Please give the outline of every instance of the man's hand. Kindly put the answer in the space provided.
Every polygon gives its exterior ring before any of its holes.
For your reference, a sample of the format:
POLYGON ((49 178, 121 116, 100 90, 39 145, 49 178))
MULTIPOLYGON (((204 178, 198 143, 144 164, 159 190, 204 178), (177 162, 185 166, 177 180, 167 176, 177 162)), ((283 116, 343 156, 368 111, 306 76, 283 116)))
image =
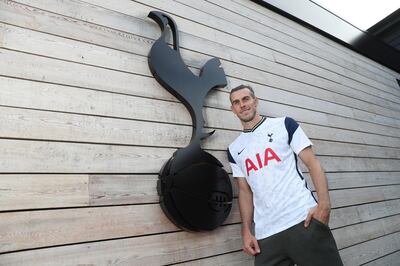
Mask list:
POLYGON ((243 240, 243 250, 246 254, 254 256, 259 253, 260 253, 260 249, 257 241, 255 237, 250 233, 244 233, 242 234, 243 240))
POLYGON ((308 227, 310 223, 312 218, 313 218, 325 224, 326 225, 328 225, 330 216, 330 206, 325 206, 321 204, 319 204, 315 207, 310 209, 308 213, 307 217, 304 223, 304 225, 306 228, 308 227))
POLYGON ((253 195, 250 187, 244 177, 238 177, 234 179, 237 181, 238 188, 239 202, 239 208, 242 221, 242 228, 243 250, 248 255, 254 256, 259 253, 260 253, 260 249, 257 240, 251 232, 252 223, 253 217, 253 195))
POLYGON ((318 204, 315 208, 310 209, 304 224, 305 227, 308 227, 312 218, 313 218, 327 225, 329 224, 330 209, 331 209, 327 178, 326 177, 324 172, 311 147, 310 146, 300 151, 299 156, 309 170, 309 172, 318 196, 318 204))

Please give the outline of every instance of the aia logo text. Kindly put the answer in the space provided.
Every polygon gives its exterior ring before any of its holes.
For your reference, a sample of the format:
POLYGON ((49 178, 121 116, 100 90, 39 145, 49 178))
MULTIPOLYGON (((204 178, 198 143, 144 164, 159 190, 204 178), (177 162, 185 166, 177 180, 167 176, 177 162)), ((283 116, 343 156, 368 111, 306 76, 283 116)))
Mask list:
POLYGON ((262 168, 268 165, 269 161, 275 160, 278 162, 282 161, 281 160, 278 156, 272 149, 267 147, 264 152, 264 154, 257 153, 253 159, 252 161, 252 158, 246 158, 245 163, 247 174, 248 177, 250 172, 251 171, 257 171, 262 168))

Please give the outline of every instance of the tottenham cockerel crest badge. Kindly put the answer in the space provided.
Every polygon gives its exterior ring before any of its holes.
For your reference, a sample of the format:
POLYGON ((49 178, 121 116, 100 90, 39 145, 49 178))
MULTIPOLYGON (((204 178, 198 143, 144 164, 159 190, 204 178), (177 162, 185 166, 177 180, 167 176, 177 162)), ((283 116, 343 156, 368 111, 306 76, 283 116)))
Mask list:
POLYGON ((166 89, 182 102, 191 114, 193 125, 193 131, 191 140, 188 146, 177 150, 165 164, 160 171, 157 186, 161 207, 169 219, 177 226, 186 230, 195 231, 206 231, 215 229, 224 222, 231 210, 233 194, 230 179, 219 160, 201 148, 201 140, 211 136, 215 132, 204 133, 204 121, 202 113, 203 102, 209 91, 214 88, 226 86, 227 81, 219 59, 213 58, 206 62, 198 76, 192 73, 182 60, 179 49, 179 38, 177 26, 173 19, 167 14, 153 10, 148 16, 156 22, 161 30, 161 35, 155 42, 151 48, 148 58, 149 67, 156 80, 166 89), (172 47, 166 42, 166 34, 170 29, 173 39, 172 47))

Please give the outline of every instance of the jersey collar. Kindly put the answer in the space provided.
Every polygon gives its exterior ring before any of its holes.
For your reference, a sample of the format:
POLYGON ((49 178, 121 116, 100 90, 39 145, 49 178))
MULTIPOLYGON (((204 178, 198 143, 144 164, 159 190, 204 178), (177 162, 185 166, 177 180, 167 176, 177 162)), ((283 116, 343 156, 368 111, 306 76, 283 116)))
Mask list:
POLYGON ((264 117, 263 115, 261 119, 252 129, 244 129, 243 132, 246 133, 254 132, 266 119, 265 115, 264 117))

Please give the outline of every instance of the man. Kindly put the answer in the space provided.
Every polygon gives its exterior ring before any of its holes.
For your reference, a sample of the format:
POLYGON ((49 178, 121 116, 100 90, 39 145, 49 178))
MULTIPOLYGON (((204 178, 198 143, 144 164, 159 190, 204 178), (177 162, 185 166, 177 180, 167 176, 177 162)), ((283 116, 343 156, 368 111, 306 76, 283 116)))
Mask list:
POLYGON ((319 162, 314 155, 311 142, 297 123, 289 117, 275 118, 267 118, 260 115, 257 109, 258 101, 252 88, 246 84, 233 88, 230 94, 231 108, 240 120, 244 129, 242 133, 228 148, 228 156, 232 169, 233 175, 237 181, 239 193, 239 206, 242 222, 242 235, 244 252, 255 257, 255 265, 308 265, 312 266, 343 265, 334 239, 328 225, 331 207, 326 176, 319 162), (318 198, 318 203, 308 188, 307 184, 297 166, 297 155, 302 160, 309 170, 318 198), (255 224, 255 237, 251 230, 253 219, 255 224))

